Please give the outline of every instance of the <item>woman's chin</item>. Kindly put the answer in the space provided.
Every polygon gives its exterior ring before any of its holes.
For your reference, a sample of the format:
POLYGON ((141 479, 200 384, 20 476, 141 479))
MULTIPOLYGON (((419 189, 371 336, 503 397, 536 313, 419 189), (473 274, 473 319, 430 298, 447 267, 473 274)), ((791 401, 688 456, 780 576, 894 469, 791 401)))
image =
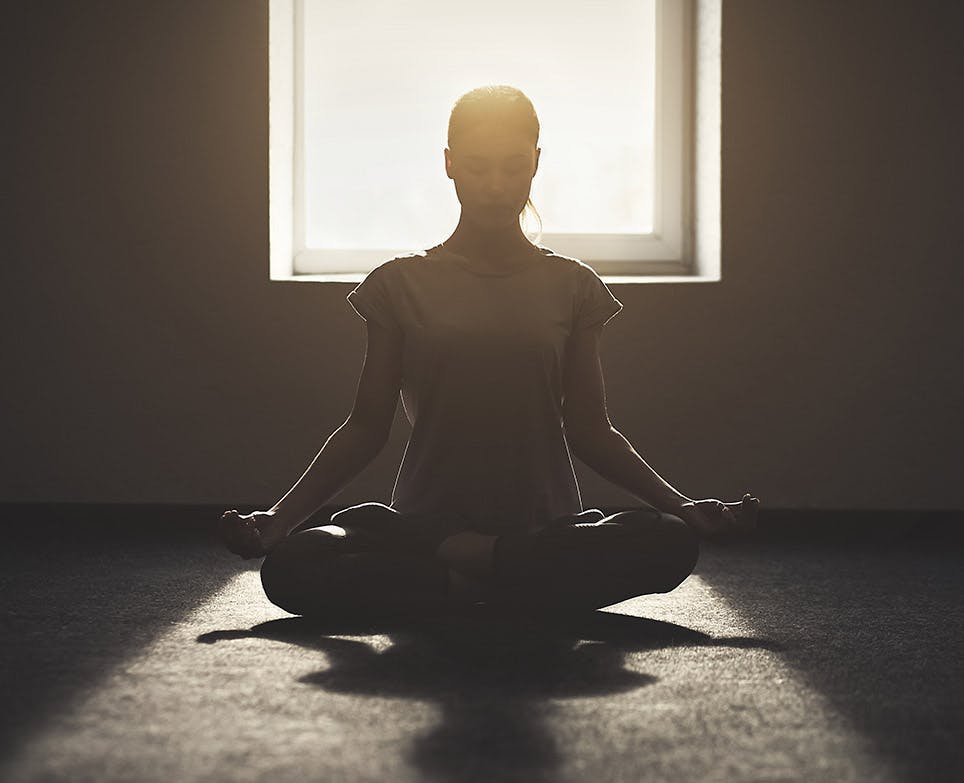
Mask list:
POLYGON ((514 213, 510 210, 503 211, 491 210, 484 214, 475 215, 471 220, 481 228, 488 230, 502 230, 520 225, 520 213, 514 213))

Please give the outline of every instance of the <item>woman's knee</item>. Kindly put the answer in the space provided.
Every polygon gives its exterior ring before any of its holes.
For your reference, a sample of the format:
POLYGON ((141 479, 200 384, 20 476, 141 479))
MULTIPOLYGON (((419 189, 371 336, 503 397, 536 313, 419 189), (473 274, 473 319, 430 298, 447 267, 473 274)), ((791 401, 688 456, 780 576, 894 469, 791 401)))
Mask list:
POLYGON ((674 515, 663 513, 661 517, 661 522, 664 526, 663 533, 668 560, 667 576, 668 580, 664 592, 668 592, 674 589, 686 579, 693 571, 699 558, 700 548, 698 535, 680 518, 674 515))
MULTIPOLYGON (((653 563, 658 575, 658 592, 668 592, 676 588, 692 573, 699 558, 700 548, 698 535, 680 517, 664 512, 655 512, 642 508, 637 515, 638 519, 625 520, 624 524, 634 525, 639 532, 638 545, 653 563)), ((626 514, 637 514, 633 510, 626 514)))
POLYGON ((275 546, 262 563, 260 573, 263 588, 266 596, 272 603, 289 612, 300 614, 299 605, 307 594, 314 592, 313 587, 326 563, 338 555, 338 537, 331 533, 317 528, 313 528, 290 535, 275 546))
POLYGON ((366 502, 342 509, 330 517, 330 524, 345 526, 357 521, 362 523, 372 520, 382 521, 386 519, 393 520, 400 516, 399 512, 380 502, 366 502))

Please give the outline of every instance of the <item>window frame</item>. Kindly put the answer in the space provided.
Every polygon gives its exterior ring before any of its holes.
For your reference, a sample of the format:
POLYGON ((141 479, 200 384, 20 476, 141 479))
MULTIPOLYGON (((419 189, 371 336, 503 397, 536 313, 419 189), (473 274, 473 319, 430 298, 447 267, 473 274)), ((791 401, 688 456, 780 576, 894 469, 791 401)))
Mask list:
MULTIPOLYGON (((576 257, 593 267, 608 282, 637 282, 654 276, 664 280, 719 279, 719 68, 720 0, 656 0, 656 87, 657 121, 654 140, 655 179, 653 232, 646 234, 586 234, 542 233, 539 243, 561 254, 576 257), (696 228, 696 215, 712 225, 696 228)), ((302 37, 299 32, 305 0, 269 0, 269 230, 271 279, 359 282, 372 269, 389 258, 412 252, 412 248, 338 249, 311 249, 306 247, 302 154, 304 147, 302 100, 302 37)))

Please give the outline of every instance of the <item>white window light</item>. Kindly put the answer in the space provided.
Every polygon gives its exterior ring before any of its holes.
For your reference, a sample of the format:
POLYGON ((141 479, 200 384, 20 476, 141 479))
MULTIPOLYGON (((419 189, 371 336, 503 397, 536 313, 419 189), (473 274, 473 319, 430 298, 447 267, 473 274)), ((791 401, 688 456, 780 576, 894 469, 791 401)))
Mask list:
MULTIPOLYGON (((532 99, 541 122, 541 161, 530 194, 544 222, 539 244, 590 263, 609 282, 639 281, 642 276, 660 275, 662 280, 719 279, 719 0, 608 0, 604 3, 557 4, 550 0, 445 3, 435 0, 383 4, 374 14, 347 0, 272 0, 269 4, 271 278, 355 281, 390 257, 430 247, 446 238, 457 224, 459 207, 452 182, 445 176, 442 153, 451 105, 459 95, 481 84, 504 83, 519 87, 532 99)), ((525 226, 531 237, 537 227, 531 219, 525 226)))

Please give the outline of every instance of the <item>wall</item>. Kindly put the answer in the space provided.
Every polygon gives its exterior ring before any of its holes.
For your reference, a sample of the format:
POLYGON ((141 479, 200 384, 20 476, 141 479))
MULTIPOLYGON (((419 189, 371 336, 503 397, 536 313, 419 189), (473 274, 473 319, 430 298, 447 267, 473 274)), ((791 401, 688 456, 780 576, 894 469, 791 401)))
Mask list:
MULTIPOLYGON (((108 2, 18 4, 7 11, 8 41, 3 48, 5 124, 12 140, 4 167, 3 360, 0 500, 270 504, 288 488, 350 409, 364 350, 364 326, 343 299, 352 285, 268 282, 266 6, 263 2, 108 2)), ((749 489, 771 507, 964 509, 961 379, 963 291, 959 242, 962 109, 959 97, 961 12, 957 3, 725 1, 723 23, 723 281, 718 284, 619 285, 613 289, 626 308, 607 328, 602 352, 612 421, 664 477, 689 496, 734 498, 749 489)), ((332 504, 388 499, 408 430, 400 413, 389 446, 332 504)), ((578 464, 586 505, 630 505, 634 499, 578 464)))

